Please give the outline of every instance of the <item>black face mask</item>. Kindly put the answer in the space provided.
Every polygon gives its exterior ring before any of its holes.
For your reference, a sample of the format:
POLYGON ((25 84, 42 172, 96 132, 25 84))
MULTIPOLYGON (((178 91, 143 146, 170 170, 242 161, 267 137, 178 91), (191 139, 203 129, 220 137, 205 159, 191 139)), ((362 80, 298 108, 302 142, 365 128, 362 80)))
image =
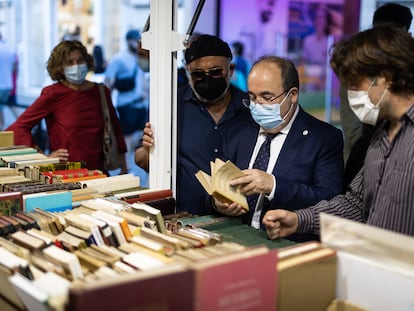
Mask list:
POLYGON ((210 102, 221 99, 228 87, 226 80, 224 77, 217 78, 213 78, 209 76, 206 76, 202 79, 194 82, 194 90, 198 96, 210 102))
POLYGON ((131 53, 136 54, 138 50, 138 46, 134 44, 128 43, 128 48, 131 53))

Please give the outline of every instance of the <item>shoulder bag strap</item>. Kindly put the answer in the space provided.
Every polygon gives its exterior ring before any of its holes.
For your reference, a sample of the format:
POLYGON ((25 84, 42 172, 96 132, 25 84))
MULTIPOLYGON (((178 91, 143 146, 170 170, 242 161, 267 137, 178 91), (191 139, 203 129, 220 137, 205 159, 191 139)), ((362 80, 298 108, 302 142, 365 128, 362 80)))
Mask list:
POLYGON ((111 121, 108 106, 107 100, 105 92, 104 85, 101 83, 98 84, 101 101, 103 115, 104 121, 104 143, 110 142, 110 141, 111 121))

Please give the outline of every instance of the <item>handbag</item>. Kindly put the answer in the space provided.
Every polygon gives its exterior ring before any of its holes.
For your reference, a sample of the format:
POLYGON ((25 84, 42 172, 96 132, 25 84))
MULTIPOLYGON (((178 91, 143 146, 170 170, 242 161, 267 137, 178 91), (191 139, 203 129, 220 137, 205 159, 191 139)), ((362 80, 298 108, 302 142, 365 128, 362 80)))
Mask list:
POLYGON ((114 84, 114 88, 115 88, 120 92, 125 92, 133 90, 135 88, 136 78, 137 66, 134 67, 134 72, 132 76, 133 77, 123 78, 116 78, 114 84))
POLYGON ((122 163, 118 148, 115 132, 114 132, 109 112, 108 104, 103 84, 99 84, 99 89, 101 101, 104 120, 105 124, 104 125, 103 144, 104 162, 104 168, 107 170, 113 170, 121 167, 122 163))

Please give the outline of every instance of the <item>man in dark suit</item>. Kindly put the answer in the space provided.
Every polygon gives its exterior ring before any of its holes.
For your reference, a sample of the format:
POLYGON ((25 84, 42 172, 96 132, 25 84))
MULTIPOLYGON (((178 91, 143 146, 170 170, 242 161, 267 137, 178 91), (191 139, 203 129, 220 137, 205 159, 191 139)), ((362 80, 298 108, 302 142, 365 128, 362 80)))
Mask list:
POLYGON ((259 229, 264 213, 268 210, 282 207, 289 210, 294 210, 305 207, 323 200, 327 200, 340 193, 342 189, 343 167, 343 140, 341 131, 331 125, 319 120, 305 112, 298 104, 299 90, 299 80, 297 71, 293 63, 286 59, 273 56, 260 58, 253 66, 248 76, 248 92, 250 99, 245 103, 250 109, 252 117, 260 127, 246 126, 243 130, 238 132, 236 138, 229 139, 224 149, 229 159, 235 162, 238 167, 245 168, 245 176, 232 180, 232 186, 241 185, 241 191, 248 196, 249 212, 245 212, 243 208, 235 203, 227 204, 214 199, 215 208, 223 214, 235 216, 244 215, 245 222, 259 229), (269 159, 262 158, 262 150, 267 140, 270 144, 270 155, 269 159))

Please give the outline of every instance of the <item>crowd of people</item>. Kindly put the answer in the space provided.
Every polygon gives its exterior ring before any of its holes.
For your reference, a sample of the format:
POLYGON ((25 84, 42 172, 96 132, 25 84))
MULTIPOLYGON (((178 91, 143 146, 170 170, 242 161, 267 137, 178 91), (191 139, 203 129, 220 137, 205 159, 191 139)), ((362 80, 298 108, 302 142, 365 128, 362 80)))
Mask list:
MULTIPOLYGON (((271 55, 260 57, 251 66, 243 57, 243 44, 235 41, 231 46, 216 36, 200 34, 191 41, 184 54, 187 81, 180 86, 177 93, 177 149, 176 210, 198 215, 216 214, 242 218, 245 224, 265 230, 270 240, 282 237, 297 241, 318 240, 320 232, 319 212, 326 212, 404 234, 414 236, 414 213, 412 209, 414 182, 413 146, 411 142, 414 134, 414 39, 408 31, 412 16, 407 25, 398 25, 387 16, 396 12, 387 7, 374 16, 374 27, 334 43, 330 57, 330 66, 342 84, 351 109, 361 123, 369 124, 373 127, 364 143, 365 148, 358 167, 351 179, 344 179, 343 132, 335 127, 312 116, 301 107, 299 101, 301 88, 298 71, 294 63, 287 58, 271 55), (211 197, 194 176, 199 170, 210 171, 210 162, 217 158, 233 161, 245 175, 232 180, 230 186, 238 188, 246 195, 249 207, 248 211, 235 202, 230 203, 211 197), (236 84, 234 78, 237 73, 245 80, 244 84, 236 84)), ((81 42, 74 40, 63 40, 52 51, 47 64, 47 70, 54 83, 43 88, 39 97, 6 129, 15 131, 15 144, 35 146, 31 130, 42 121, 46 121, 50 145, 49 156, 59 157, 62 161, 83 160, 92 169, 106 170, 103 163, 102 140, 105 123, 102 111, 99 88, 104 87, 112 124, 116 133, 119 152, 123 160, 119 173, 127 173, 135 164, 148 173, 151 148, 156 148, 152 126, 148 121, 149 99, 149 56, 140 47, 141 36, 138 30, 131 29, 125 35, 126 48, 107 62, 100 47, 96 47, 92 57, 81 42), (116 92, 116 102, 112 103, 112 92, 116 92), (95 72, 91 78, 87 77, 88 72, 95 72)), ((9 82, 7 91, 9 96, 12 86, 9 82)))

